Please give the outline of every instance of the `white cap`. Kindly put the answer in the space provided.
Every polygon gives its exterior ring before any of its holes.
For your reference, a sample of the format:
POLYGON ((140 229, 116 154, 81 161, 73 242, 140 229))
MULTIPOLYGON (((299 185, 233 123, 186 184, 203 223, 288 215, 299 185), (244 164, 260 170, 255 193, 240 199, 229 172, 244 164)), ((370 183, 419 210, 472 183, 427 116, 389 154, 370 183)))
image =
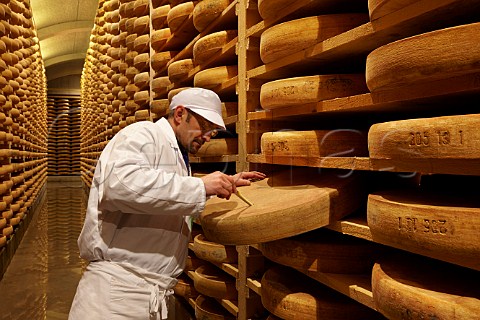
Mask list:
POLYGON ((170 105, 170 110, 174 110, 178 106, 182 106, 193 111, 207 120, 225 129, 225 125, 222 116, 221 100, 215 92, 207 89, 194 87, 196 88, 190 88, 183 90, 175 95, 172 99, 170 105))

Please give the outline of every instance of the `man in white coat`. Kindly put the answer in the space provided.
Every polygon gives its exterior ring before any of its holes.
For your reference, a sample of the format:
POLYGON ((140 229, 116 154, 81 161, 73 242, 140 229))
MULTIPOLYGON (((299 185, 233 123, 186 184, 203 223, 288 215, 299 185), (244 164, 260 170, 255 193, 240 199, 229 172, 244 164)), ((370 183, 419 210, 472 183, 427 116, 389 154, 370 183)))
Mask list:
POLYGON ((221 114, 221 101, 213 91, 200 88, 190 88, 180 92, 171 100, 169 119, 163 118, 155 122, 145 121, 132 124, 121 130, 107 145, 98 160, 90 192, 85 222, 78 241, 81 257, 90 262, 79 283, 69 316, 69 320, 124 319, 167 319, 167 300, 177 282, 176 278, 182 273, 187 255, 187 247, 191 232, 191 221, 203 211, 207 197, 215 195, 227 199, 236 191, 236 187, 250 184, 250 179, 263 179, 266 175, 256 171, 244 172, 231 176, 218 171, 199 178, 191 176, 187 153, 195 154, 204 143, 225 127, 221 114))

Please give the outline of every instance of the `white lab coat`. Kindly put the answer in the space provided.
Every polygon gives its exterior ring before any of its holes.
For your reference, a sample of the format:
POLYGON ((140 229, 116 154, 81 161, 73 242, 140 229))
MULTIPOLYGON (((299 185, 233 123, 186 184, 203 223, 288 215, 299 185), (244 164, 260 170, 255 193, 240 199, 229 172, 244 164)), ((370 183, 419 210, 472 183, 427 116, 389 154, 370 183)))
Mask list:
MULTIPOLYGON (((91 188, 84 226, 78 240, 81 257, 91 262, 91 276, 83 276, 73 303, 69 319, 93 319, 92 309, 107 310, 110 306, 98 306, 99 303, 110 303, 98 298, 91 298, 91 303, 84 301, 89 299, 86 291, 94 290, 103 282, 92 274, 104 271, 110 276, 124 273, 116 268, 122 268, 144 280, 158 289, 156 296, 162 298, 176 283, 176 277, 182 273, 187 255, 187 247, 191 231, 191 219, 203 211, 206 199, 206 191, 202 180, 188 175, 189 170, 184 161, 172 128, 166 119, 162 118, 155 123, 147 121, 131 124, 120 131, 106 146, 99 159, 91 188)), ((125 300, 126 309, 135 307, 139 302, 125 300)), ((149 319, 152 315, 152 307, 150 302, 150 314, 139 315, 138 319, 149 319)), ((106 318, 111 316, 100 312, 97 319, 106 318)), ((143 295, 147 301, 152 298, 151 293, 143 295)), ((118 276, 117 280, 122 281, 122 276, 118 276)))

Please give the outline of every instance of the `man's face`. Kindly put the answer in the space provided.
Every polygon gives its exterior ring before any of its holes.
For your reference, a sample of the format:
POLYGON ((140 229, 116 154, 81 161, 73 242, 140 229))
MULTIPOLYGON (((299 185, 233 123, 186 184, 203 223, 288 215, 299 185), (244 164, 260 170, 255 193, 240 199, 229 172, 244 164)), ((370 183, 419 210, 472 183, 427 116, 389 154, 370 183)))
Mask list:
POLYGON ((199 115, 190 110, 185 108, 184 120, 179 128, 179 140, 182 145, 188 152, 192 154, 196 154, 201 147, 205 142, 209 142, 211 138, 217 134, 218 126, 208 121, 199 115))

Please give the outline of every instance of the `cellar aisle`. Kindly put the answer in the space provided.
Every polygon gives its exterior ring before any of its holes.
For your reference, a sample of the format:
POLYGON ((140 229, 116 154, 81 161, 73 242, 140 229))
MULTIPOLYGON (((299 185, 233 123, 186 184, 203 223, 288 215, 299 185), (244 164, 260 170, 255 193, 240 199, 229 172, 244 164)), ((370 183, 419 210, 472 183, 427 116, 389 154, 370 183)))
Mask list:
POLYGON ((80 259, 76 241, 81 230, 85 209, 82 203, 84 194, 81 184, 80 177, 49 177, 47 183, 46 201, 36 216, 32 220, 9 266, 0 283, 0 319, 30 319, 34 320, 47 319, 67 319, 69 310, 82 272, 86 266, 85 260, 80 259))

